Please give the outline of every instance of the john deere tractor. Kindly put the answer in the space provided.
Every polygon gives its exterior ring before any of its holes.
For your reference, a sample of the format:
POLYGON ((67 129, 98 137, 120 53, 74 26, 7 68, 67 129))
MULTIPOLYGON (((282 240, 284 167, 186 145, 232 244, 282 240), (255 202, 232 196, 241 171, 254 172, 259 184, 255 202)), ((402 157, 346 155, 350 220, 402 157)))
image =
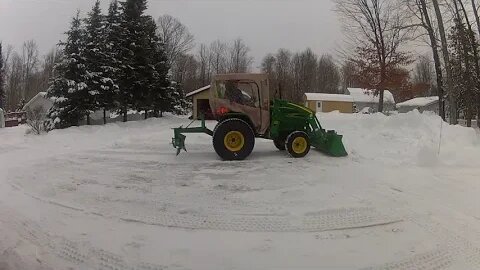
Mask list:
POLYGON ((254 147, 256 138, 270 139, 279 150, 286 151, 294 158, 303 158, 309 153, 311 146, 329 155, 338 157, 347 155, 342 140, 342 136, 333 131, 326 131, 320 124, 313 111, 305 107, 282 100, 271 100, 269 96, 269 83, 267 74, 226 74, 215 76, 210 89, 210 107, 218 123, 213 131, 207 128, 202 116, 200 127, 180 127, 174 129, 173 145, 177 150, 177 156, 183 148, 186 152, 185 141, 187 133, 204 133, 213 137, 213 145, 216 152, 223 160, 243 160, 250 155, 254 147))

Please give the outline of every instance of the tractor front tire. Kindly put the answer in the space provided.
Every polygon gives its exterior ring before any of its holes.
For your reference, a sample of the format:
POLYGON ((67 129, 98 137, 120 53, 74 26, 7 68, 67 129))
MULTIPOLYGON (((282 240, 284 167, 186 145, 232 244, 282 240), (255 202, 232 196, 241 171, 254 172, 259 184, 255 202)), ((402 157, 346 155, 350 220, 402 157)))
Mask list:
POLYGON ((275 146, 278 150, 283 151, 286 149, 285 146, 285 140, 279 139, 274 139, 274 141, 273 141, 275 146))
POLYGON ((309 152, 311 147, 309 138, 307 134, 305 132, 301 131, 295 131, 290 134, 287 138, 286 142, 285 143, 285 147, 290 156, 294 158, 302 158, 306 156, 309 152))
POLYGON ((234 160, 244 160, 250 155, 253 150, 255 143, 255 134, 254 132, 248 123, 240 119, 234 118, 230 118, 218 123, 214 131, 213 138, 213 145, 216 152, 223 160, 231 161, 234 160))

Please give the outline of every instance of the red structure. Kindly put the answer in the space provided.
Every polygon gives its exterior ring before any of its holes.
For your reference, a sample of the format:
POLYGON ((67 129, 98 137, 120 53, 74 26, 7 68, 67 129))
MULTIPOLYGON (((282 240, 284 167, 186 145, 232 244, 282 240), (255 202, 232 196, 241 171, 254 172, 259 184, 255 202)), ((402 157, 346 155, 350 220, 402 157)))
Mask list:
POLYGON ((5 127, 13 127, 17 126, 21 124, 25 124, 26 122, 27 117, 26 116, 26 112, 10 112, 12 113, 7 113, 5 116, 5 127))

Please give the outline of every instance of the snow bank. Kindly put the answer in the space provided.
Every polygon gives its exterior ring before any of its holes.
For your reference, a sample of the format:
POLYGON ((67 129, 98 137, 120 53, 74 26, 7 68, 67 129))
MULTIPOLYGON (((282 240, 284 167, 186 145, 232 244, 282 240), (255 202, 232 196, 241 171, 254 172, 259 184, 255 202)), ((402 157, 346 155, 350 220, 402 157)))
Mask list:
POLYGON ((386 116, 380 113, 370 115, 356 114, 352 115, 331 113, 318 115, 321 123, 326 129, 334 129, 344 136, 345 145, 353 157, 369 160, 381 160, 395 164, 416 164, 424 166, 428 166, 440 163, 445 165, 470 164, 473 157, 480 155, 480 143, 479 134, 474 129, 448 125, 442 121, 437 115, 426 113, 421 114, 417 110, 408 113, 386 116))

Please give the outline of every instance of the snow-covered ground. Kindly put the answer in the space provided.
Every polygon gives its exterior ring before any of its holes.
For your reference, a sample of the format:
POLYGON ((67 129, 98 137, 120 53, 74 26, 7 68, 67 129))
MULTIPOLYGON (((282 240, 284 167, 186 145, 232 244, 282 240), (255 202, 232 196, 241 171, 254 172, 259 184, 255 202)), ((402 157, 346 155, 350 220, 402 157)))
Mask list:
POLYGON ((171 116, 139 122, 62 130, 41 136, 25 135, 26 127, 0 129, 0 269, 287 269, 480 269, 480 135, 473 129, 445 125, 435 116, 412 112, 395 116, 326 114, 318 115, 322 124, 341 133, 350 155, 345 158, 331 158, 313 150, 306 159, 293 160, 277 150, 270 141, 258 140, 254 152, 248 160, 240 162, 223 162, 218 159, 207 135, 187 135, 187 152, 177 156, 170 144, 172 133, 170 128, 185 124, 188 120, 171 116))

